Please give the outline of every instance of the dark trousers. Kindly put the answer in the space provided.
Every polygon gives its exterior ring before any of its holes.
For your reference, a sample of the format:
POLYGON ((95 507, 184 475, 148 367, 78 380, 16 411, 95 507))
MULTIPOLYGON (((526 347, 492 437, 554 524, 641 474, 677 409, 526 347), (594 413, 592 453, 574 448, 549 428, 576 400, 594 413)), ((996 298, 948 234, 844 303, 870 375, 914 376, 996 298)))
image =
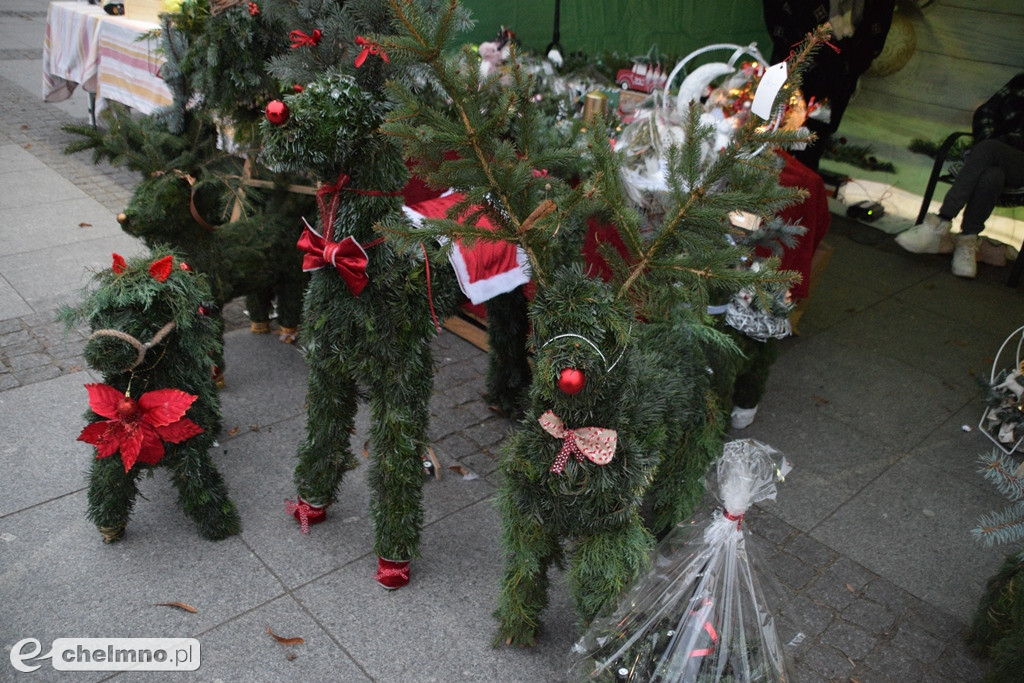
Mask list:
POLYGON ((984 228, 985 222, 995 207, 1001 193, 1006 189, 1024 187, 1024 152, 997 140, 983 140, 972 146, 962 167, 944 198, 939 213, 943 218, 952 219, 963 209, 964 215, 961 224, 962 234, 979 234, 984 228))

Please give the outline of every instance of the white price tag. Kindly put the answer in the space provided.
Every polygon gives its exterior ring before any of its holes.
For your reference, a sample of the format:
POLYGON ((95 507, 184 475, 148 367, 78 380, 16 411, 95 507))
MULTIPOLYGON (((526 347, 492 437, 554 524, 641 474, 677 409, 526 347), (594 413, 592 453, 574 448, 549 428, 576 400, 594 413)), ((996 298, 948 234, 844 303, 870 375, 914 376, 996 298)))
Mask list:
POLYGON ((784 61, 768 68, 757 87, 751 107, 751 111, 756 115, 765 120, 770 119, 775 99, 779 91, 785 83, 788 76, 787 65, 784 61))

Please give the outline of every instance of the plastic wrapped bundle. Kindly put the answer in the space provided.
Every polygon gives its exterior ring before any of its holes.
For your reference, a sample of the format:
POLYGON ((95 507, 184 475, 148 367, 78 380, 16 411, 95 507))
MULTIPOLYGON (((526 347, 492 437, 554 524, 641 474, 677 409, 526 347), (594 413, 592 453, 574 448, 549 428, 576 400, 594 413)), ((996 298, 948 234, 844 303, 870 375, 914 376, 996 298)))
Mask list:
POLYGON ((789 463, 772 448, 750 439, 727 442, 708 487, 723 505, 707 519, 676 528, 657 548, 652 571, 632 588, 611 616, 596 619, 572 650, 571 681, 726 682, 763 683, 789 681, 774 614, 766 602, 747 549, 747 533, 741 520, 751 504, 776 497, 776 483, 789 471, 789 463))

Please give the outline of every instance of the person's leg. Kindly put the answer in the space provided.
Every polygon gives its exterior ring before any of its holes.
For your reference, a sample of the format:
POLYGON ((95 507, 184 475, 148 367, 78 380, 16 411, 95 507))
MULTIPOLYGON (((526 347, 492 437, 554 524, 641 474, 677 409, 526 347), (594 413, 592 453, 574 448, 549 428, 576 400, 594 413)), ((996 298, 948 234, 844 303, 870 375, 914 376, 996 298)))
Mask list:
POLYGON ((950 220, 966 207, 961 229, 966 234, 977 234, 981 232, 999 197, 1004 188, 1024 186, 1024 152, 997 140, 983 140, 972 147, 961 170, 946 195, 939 211, 939 217, 950 220))

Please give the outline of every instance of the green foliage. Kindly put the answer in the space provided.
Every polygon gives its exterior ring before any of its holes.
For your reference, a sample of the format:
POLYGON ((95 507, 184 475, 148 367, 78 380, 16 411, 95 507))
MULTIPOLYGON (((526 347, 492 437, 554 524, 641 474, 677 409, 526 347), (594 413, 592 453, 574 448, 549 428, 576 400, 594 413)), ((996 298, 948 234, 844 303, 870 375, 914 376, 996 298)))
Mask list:
POLYGON ((1022 663, 1022 656, 1024 641, 1024 560, 1018 555, 1010 555, 996 574, 989 579, 967 634, 967 641, 976 654, 991 658, 994 662, 985 680, 990 683, 1006 683, 1019 680, 1022 663))
MULTIPOLYGON (((105 334, 91 336, 83 352, 89 366, 103 375, 103 382, 128 395, 136 397, 157 389, 174 388, 198 396, 186 415, 205 431, 177 444, 165 443, 165 457, 156 465, 169 469, 178 493, 178 502, 204 537, 215 540, 240 532, 240 518, 209 455, 221 424, 220 404, 213 378, 214 358, 221 354, 221 321, 202 313, 212 297, 204 275, 181 268, 181 257, 165 249, 156 249, 152 255, 129 260, 121 273, 108 268, 94 275, 94 288, 85 292, 79 306, 62 308, 59 315, 69 327, 86 320, 92 331, 112 329, 146 343, 171 321, 175 327, 163 340, 147 349, 141 363, 132 368, 138 351, 121 338, 105 334), (149 267, 157 259, 170 255, 175 259, 167 280, 161 283, 150 274, 149 267)), ((153 467, 138 461, 127 473, 119 456, 92 460, 88 497, 88 516, 110 540, 117 540, 127 525, 138 493, 136 479, 153 467)), ((85 417, 90 423, 105 419, 89 410, 85 417)))
MULTIPOLYGON (((504 476, 499 495, 506 565, 498 607, 499 641, 522 645, 534 644, 540 629, 539 611, 546 602, 547 568, 562 558, 562 540, 572 549, 569 566, 576 612, 585 623, 612 601, 645 565, 652 531, 678 521, 700 495, 699 477, 721 449, 724 418, 706 370, 708 359, 731 353, 736 347, 704 312, 712 298, 750 286, 765 301, 793 278, 770 259, 760 272, 737 268, 750 254, 750 246, 730 244, 728 213, 741 209, 766 217, 799 197, 799 192, 777 184, 778 164, 756 150, 797 140, 794 134, 759 130, 756 116, 738 132, 733 143, 710 160, 705 154, 712 132, 692 109, 684 119, 687 143, 667 152, 669 189, 656 212, 642 214, 630 205, 618 174, 620 160, 608 143, 607 122, 599 120, 586 130, 572 125, 564 137, 541 134, 551 124, 537 100, 536 81, 522 67, 514 48, 504 70, 484 78, 473 50, 452 51, 454 14, 428 15, 414 1, 390 0, 399 34, 375 37, 395 63, 426 70, 425 81, 443 97, 425 97, 405 83, 390 83, 390 96, 396 103, 382 129, 396 140, 431 186, 462 190, 467 198, 450 213, 468 220, 435 219, 415 233, 396 224, 385 228, 408 241, 426 234, 472 241, 488 237, 515 243, 528 255, 537 292, 529 308, 535 366, 526 415, 503 451, 501 467, 504 476), (601 466, 570 459, 561 474, 549 471, 563 443, 544 430, 537 418, 550 409, 571 429, 593 426, 617 431, 615 458, 601 466), (596 216, 617 226, 625 251, 601 250, 613 273, 608 283, 585 277, 580 252, 588 218, 596 216), (556 379, 565 367, 582 371, 588 382, 572 396, 557 389, 556 379), (474 226, 476 216, 484 216, 496 227, 492 233, 474 226), (651 529, 641 523, 640 510, 646 510, 651 529)), ((807 47, 793 60, 796 67, 810 55, 807 47)))
POLYGON ((245 2, 215 14, 211 13, 208 0, 192 0, 183 4, 181 13, 174 19, 175 32, 186 45, 176 61, 176 66, 186 77, 195 92, 202 93, 202 110, 233 123, 235 141, 251 141, 253 136, 252 126, 260 120, 266 103, 280 96, 279 83, 266 71, 267 60, 288 50, 287 30, 263 12, 253 15, 245 2))

